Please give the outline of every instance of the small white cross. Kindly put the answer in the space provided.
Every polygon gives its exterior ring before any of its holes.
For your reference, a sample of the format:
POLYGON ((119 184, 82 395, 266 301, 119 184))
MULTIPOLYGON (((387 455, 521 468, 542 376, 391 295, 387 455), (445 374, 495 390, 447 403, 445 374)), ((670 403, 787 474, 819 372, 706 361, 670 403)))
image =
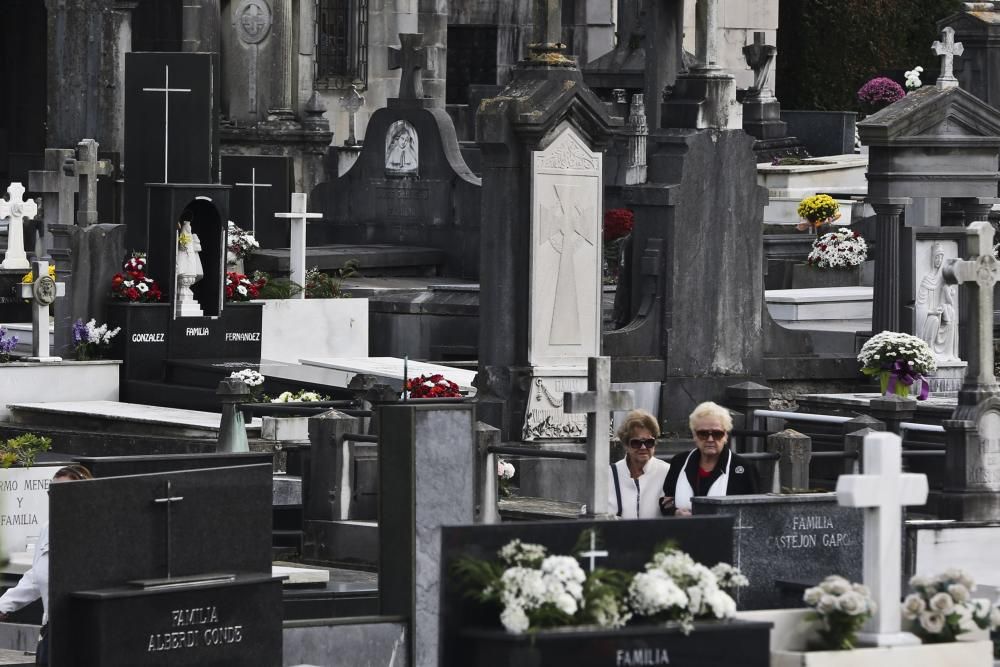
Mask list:
POLYGON ((589 570, 592 574, 595 570, 596 566, 595 562, 597 558, 607 558, 610 553, 606 550, 596 550, 596 537, 594 529, 589 531, 590 541, 590 549, 579 554, 578 558, 589 558, 589 570))
POLYGON ((0 265, 3 269, 20 270, 31 268, 24 248, 23 219, 34 219, 38 211, 37 206, 32 199, 22 200, 25 189, 21 182, 12 182, 7 189, 9 196, 8 200, 0 199, 0 219, 9 218, 7 247, 4 258, 0 265))
POLYGON ((935 84, 938 89, 957 87, 959 83, 953 72, 954 57, 963 55, 964 47, 962 43, 954 41, 955 30, 950 26, 943 29, 944 42, 936 41, 931 46, 935 54, 942 57, 941 73, 935 84))
POLYGON ((191 88, 170 88, 169 83, 169 65, 165 65, 165 80, 164 87, 160 88, 152 87, 142 88, 144 92, 164 92, 164 168, 163 183, 169 183, 168 172, 169 138, 169 93, 173 92, 186 93, 191 93, 191 88))
POLYGON ((838 503, 843 506, 864 508, 863 570, 865 583, 871 591, 878 610, 864 625, 865 632, 858 635, 863 642, 881 646, 919 644, 919 640, 910 633, 901 631, 901 614, 899 602, 901 598, 901 532, 903 517, 903 506, 925 504, 928 494, 928 484, 926 474, 901 473, 901 438, 896 434, 884 432, 872 432, 864 438, 864 475, 840 475, 836 488, 838 503))
MULTIPOLYGON (((311 219, 318 219, 323 217, 321 213, 307 213, 307 195, 303 193, 291 193, 291 211, 287 213, 275 213, 275 218, 290 220, 290 280, 304 287, 306 282, 306 222, 311 219)), ((305 299, 305 290, 303 288, 295 297, 305 299)))
POLYGON ((272 187, 272 184, 260 183, 256 183, 256 169, 255 167, 251 169, 251 182, 247 183, 243 182, 237 182, 233 185, 237 187, 251 187, 251 233, 256 234, 255 226, 256 218, 256 189, 263 187, 272 187))

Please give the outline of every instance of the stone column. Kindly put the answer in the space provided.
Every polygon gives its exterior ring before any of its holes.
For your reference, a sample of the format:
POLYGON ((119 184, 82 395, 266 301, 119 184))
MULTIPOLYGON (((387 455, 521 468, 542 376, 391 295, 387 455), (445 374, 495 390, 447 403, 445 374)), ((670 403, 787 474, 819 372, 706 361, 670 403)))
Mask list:
POLYGON ((108 134, 112 125, 113 94, 108 85, 116 80, 112 55, 105 52, 106 17, 111 13, 112 0, 46 0, 48 44, 47 77, 47 95, 49 102, 46 138, 46 145, 52 147, 74 146, 81 138, 90 137, 105 145, 110 145, 108 134))
POLYGON ((989 221, 989 216, 993 206, 998 200, 995 198, 980 198, 970 198, 961 200, 964 222, 965 226, 977 221, 989 221))
MULTIPOLYGON (((777 453, 780 457, 777 464, 779 486, 777 490, 786 489, 792 491, 801 491, 809 489, 809 468, 812 452, 812 443, 810 437, 792 429, 787 429, 782 432, 770 435, 767 439, 767 453, 777 453)), ((766 492, 772 486, 763 482, 760 492, 766 492)))
MULTIPOLYGON (((742 413, 742 429, 753 429, 753 414, 758 409, 769 409, 772 393, 771 388, 757 383, 748 381, 726 387, 725 392, 725 403, 727 408, 742 413)), ((759 451, 759 441, 757 437, 741 438, 739 452, 754 452, 759 451)))
MULTIPOLYGON (((581 65, 591 62, 614 48, 614 30, 612 10, 612 3, 608 0, 576 0, 574 14, 571 19, 572 23, 569 27, 569 36, 570 52, 577 57, 581 65)), ((619 29, 626 33, 634 24, 629 24, 625 26, 619 25, 619 29)), ((624 4, 635 5, 640 4, 638 0, 629 0, 624 4)))
POLYGON ((917 402, 912 398, 904 398, 891 394, 870 400, 869 411, 872 417, 884 423, 886 430, 901 435, 900 423, 911 421, 915 414, 917 402))
POLYGON ((661 128, 663 94, 666 87, 673 84, 683 64, 684 0, 657 0, 647 3, 647 19, 646 23, 644 84, 647 121, 649 127, 655 129, 661 128))
POLYGON ((422 73, 424 95, 444 103, 446 90, 448 1, 446 0, 418 0, 418 32, 423 33, 423 43, 427 64, 422 73))
POLYGON ((716 69, 718 65, 719 13, 718 0, 696 0, 696 60, 698 69, 716 69))
POLYGON ((273 32, 270 38, 274 42, 270 45, 271 57, 271 71, 265 75, 272 83, 263 111, 269 112, 274 111, 289 120, 294 116, 293 101, 293 91, 296 81, 293 60, 295 56, 293 39, 294 29, 294 21, 291 1, 272 3, 274 14, 273 32))
POLYGON ((902 225, 901 217, 909 198, 888 198, 870 202, 876 212, 876 228, 875 241, 877 254, 875 262, 875 273, 873 295, 872 330, 875 334, 885 330, 899 331, 901 319, 900 284, 900 229, 902 225))
MULTIPOLYGON (((221 32, 220 0, 184 0, 182 19, 182 50, 186 52, 219 52, 221 32)), ((291 5, 290 1, 271 4, 291 5)))
POLYGON ((105 35, 105 52, 111 55, 115 65, 115 76, 111 94, 113 102, 111 109, 111 125, 108 130, 109 143, 105 144, 107 150, 123 155, 124 147, 124 100, 125 96, 124 75, 124 62, 125 54, 132 51, 132 13, 138 4, 138 0, 115 0, 109 18, 109 29, 105 35))

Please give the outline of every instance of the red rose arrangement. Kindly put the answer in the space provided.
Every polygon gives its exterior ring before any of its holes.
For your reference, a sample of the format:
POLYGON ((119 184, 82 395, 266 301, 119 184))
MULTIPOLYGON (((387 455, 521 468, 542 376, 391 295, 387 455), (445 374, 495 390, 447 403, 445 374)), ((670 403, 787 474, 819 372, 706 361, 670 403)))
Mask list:
POLYGON ((634 214, 630 209, 622 208, 617 209, 610 209, 605 212, 603 227, 603 237, 605 242, 609 242, 614 241, 627 235, 632 231, 634 224, 634 214))
POLYGON ((410 398, 418 399, 425 398, 448 398, 461 397, 462 395, 457 384, 445 378, 440 373, 431 375, 424 375, 406 380, 405 389, 408 393, 410 398))
POLYGON ((243 302, 259 298, 260 289, 267 283, 265 279, 252 280, 243 274, 235 272, 227 272, 225 282, 225 301, 243 302))
POLYGON ((112 279, 111 290, 113 299, 120 301, 154 303, 162 301, 163 297, 162 291, 155 280, 146 276, 146 257, 135 252, 123 265, 123 272, 115 274, 112 279))

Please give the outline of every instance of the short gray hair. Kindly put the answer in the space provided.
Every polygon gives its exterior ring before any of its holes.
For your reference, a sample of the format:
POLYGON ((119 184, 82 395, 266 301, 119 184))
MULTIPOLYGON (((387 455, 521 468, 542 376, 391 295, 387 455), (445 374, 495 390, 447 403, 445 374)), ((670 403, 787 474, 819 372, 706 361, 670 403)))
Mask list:
POLYGON ((727 433, 731 431, 733 427, 732 417, 727 409, 715 402, 707 401, 696 406, 689 417, 689 426, 693 435, 695 428, 695 422, 701 419, 714 417, 719 420, 723 428, 727 433))

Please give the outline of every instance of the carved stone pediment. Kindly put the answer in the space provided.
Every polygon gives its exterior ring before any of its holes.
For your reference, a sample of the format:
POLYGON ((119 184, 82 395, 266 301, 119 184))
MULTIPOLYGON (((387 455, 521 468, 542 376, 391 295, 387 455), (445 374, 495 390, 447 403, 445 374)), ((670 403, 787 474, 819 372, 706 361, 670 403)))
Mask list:
POLYGON ((899 101, 858 123, 858 131, 863 144, 871 146, 912 145, 949 143, 963 139, 979 144, 1000 144, 1000 111, 958 87, 941 90, 931 83, 915 91, 899 101))

